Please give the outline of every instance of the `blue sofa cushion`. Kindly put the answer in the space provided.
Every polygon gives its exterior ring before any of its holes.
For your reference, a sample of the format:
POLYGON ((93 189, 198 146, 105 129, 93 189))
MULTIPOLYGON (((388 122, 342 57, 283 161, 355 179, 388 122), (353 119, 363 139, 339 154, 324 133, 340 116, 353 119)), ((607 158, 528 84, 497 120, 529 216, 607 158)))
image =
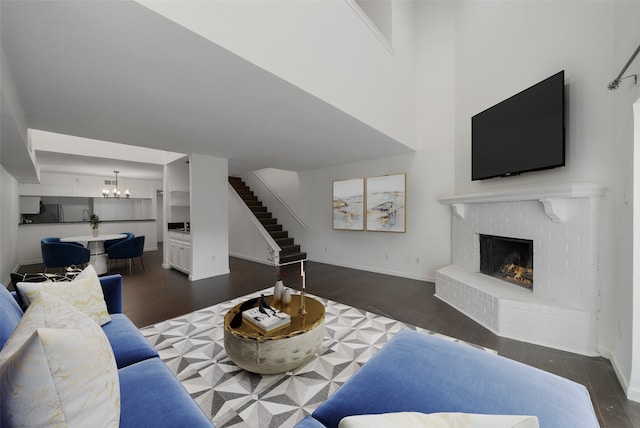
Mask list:
POLYGON ((104 325, 102 327, 112 347, 118 368, 126 367, 134 363, 158 356, 158 353, 125 314, 111 314, 111 322, 104 325))
MULTIPOLYGON (((599 427, 588 392, 584 386, 555 375, 497 355, 430 335, 407 330, 402 330, 326 401, 313 412, 312 417, 328 427, 337 427, 342 417, 359 414, 373 414, 406 411, 414 411, 426 413, 443 412, 458 412, 488 414, 525 415, 538 416, 541 427, 550 428, 582 427, 599 427)), ((312 426, 311 421, 307 420, 299 426, 312 426)))
POLYGON ((123 291, 122 278, 120 274, 111 274, 113 275, 101 276, 100 281, 103 291, 105 301, 109 314, 122 313, 123 309, 122 305, 123 299, 123 291))
POLYGON ((325 428, 325 425, 324 425, 317 420, 315 419, 311 416, 306 416, 305 418, 298 422, 295 426, 295 428, 325 428))
POLYGON ((157 358, 152 358, 129 366, 119 370, 119 375, 121 395, 121 417, 120 428, 161 427, 212 427, 213 425, 163 362, 157 358))
POLYGON ((4 345, 14 331, 20 320, 23 314, 23 312, 13 295, 0 283, 0 351, 4 346, 4 345))

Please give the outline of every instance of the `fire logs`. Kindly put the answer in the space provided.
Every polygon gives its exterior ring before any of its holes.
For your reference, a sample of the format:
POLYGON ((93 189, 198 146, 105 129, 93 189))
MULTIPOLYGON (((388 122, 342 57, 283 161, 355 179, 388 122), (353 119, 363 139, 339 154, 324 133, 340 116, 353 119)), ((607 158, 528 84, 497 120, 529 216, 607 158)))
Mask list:
POLYGON ((530 268, 517 265, 513 263, 508 264, 503 266, 500 271, 503 275, 502 279, 515 283, 529 289, 533 288, 533 268, 530 268))

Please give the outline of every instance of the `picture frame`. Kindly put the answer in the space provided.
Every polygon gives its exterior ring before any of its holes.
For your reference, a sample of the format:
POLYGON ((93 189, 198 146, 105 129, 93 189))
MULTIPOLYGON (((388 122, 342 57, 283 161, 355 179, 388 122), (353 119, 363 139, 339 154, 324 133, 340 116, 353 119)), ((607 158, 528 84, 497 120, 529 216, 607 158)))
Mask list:
POLYGON ((364 178, 357 178, 355 179, 340 180, 333 182, 333 202, 332 215, 333 219, 332 223, 335 230, 343 230, 364 231, 364 199, 365 195, 364 190, 364 178))
POLYGON ((402 233, 406 233, 406 173, 373 177, 366 178, 366 231, 372 231, 402 233))

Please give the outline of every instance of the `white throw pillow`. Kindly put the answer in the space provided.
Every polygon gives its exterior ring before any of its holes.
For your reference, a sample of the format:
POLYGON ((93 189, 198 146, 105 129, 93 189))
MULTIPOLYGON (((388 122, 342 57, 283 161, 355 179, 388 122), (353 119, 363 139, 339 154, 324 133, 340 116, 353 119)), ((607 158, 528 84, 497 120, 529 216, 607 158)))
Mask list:
POLYGON ((537 416, 497 415, 493 415, 458 413, 437 413, 427 414, 416 412, 398 412, 381 414, 351 416, 343 418, 339 424, 339 428, 385 428, 394 426, 406 428, 539 428, 537 416))
POLYGON ((61 299, 42 293, 32 303, 0 353, 0 425, 4 427, 23 426, 93 426, 118 427, 120 410, 120 394, 117 367, 111 347, 102 329, 86 315, 61 299))
POLYGON ((88 265, 73 281, 67 282, 58 282, 54 283, 46 282, 35 283, 25 282, 19 282, 16 287, 29 305, 38 295, 42 290, 63 299, 88 315, 101 326, 111 321, 107 308, 99 278, 92 265, 88 265))

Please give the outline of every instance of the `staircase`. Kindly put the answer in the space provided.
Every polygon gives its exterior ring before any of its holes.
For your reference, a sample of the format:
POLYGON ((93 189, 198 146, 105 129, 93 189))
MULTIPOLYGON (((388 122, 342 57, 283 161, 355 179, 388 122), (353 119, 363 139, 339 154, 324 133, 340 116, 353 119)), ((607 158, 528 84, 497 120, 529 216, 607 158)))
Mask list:
POLYGON ((277 219, 272 217, 272 213, 268 212, 266 207, 258 199, 246 184, 238 177, 229 177, 229 182, 238 194, 271 236, 280 247, 279 260, 281 265, 302 260, 306 260, 307 254, 300 251, 300 245, 296 245, 293 238, 290 238, 287 231, 283 230, 282 225, 278 224, 277 219))

